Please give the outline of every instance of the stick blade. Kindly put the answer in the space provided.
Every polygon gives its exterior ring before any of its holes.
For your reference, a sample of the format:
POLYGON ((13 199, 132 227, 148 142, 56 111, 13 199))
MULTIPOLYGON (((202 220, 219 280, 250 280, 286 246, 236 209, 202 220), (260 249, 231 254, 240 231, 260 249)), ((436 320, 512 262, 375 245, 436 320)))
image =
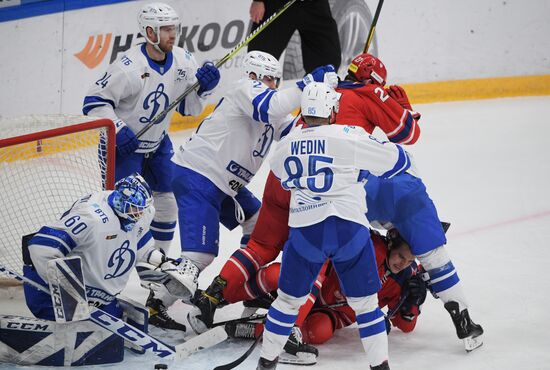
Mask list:
POLYGON ((197 351, 211 347, 227 339, 227 334, 225 331, 224 327, 220 326, 209 330, 186 341, 186 342, 176 345, 175 348, 176 351, 175 358, 179 360, 186 358, 197 351))

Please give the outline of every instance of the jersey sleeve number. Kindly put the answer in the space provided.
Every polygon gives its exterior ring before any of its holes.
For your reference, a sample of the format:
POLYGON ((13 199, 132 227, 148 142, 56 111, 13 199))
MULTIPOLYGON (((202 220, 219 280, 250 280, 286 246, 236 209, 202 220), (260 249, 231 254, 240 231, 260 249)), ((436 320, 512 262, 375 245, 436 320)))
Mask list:
POLYGON ((69 228, 71 232, 75 235, 77 235, 88 227, 87 226, 84 222, 76 222, 80 220, 80 216, 76 215, 65 220, 64 225, 68 228, 69 228))
MULTIPOLYGON (((308 170, 306 184, 307 188, 312 192, 321 193, 327 192, 332 187, 333 181, 333 172, 331 168, 324 166, 323 168, 323 163, 333 163, 333 158, 316 155, 310 155, 308 161, 308 170), (321 187, 316 187, 316 178, 323 174, 323 183, 321 187)), ((294 186, 300 182, 293 180, 299 180, 303 175, 303 166, 299 158, 295 156, 288 156, 284 163, 285 170, 289 177, 284 183, 283 186, 288 187, 288 183, 294 183, 294 186)))

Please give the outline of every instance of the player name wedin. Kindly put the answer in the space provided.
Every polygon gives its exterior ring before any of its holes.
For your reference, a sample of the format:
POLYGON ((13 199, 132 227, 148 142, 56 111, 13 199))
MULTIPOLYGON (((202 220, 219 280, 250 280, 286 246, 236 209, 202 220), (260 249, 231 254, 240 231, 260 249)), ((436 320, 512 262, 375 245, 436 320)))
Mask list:
POLYGON ((321 154, 325 154, 325 148, 326 144, 325 140, 316 139, 314 140, 305 140, 295 141, 291 143, 291 154, 294 155, 321 154))

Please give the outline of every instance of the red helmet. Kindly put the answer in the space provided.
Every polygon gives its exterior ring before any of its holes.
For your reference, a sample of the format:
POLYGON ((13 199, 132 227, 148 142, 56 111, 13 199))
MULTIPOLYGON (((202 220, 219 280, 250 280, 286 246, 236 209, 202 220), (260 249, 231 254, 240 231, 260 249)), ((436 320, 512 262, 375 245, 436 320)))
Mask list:
POLYGON ((377 58, 372 55, 367 53, 363 53, 355 57, 352 61, 348 69, 348 73, 358 81, 363 81, 371 79, 373 83, 384 86, 386 82, 387 72, 385 65, 377 58))

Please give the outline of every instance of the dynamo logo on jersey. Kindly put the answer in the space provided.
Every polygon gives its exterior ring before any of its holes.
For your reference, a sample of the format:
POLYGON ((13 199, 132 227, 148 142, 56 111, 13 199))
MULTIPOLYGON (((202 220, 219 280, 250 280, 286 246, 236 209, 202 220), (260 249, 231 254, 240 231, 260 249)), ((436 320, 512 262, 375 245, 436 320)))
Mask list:
MULTIPOLYGON (((168 96, 164 91, 165 87, 163 83, 160 83, 157 87, 155 91, 153 91, 146 96, 143 103, 143 109, 147 111, 151 110, 149 117, 140 116, 139 121, 142 123, 149 123, 157 114, 161 109, 163 110, 167 108, 169 104, 169 100, 168 96)), ((159 123, 163 121, 165 117, 158 121, 159 123)))
POLYGON ((258 140, 259 148, 254 150, 253 151, 253 156, 256 157, 264 158, 268 153, 272 143, 274 139, 274 129, 272 125, 266 125, 262 137, 258 140))
POLYGON ((123 244, 117 249, 113 252, 109 259, 108 264, 109 269, 114 267, 114 272, 106 274, 104 277, 105 280, 117 278, 122 276, 132 268, 134 267, 136 256, 134 252, 130 248, 130 242, 126 239, 123 244))
POLYGON ((254 174, 248 170, 232 160, 231 160, 226 169, 227 170, 234 175, 247 182, 247 183, 250 182, 254 174))

